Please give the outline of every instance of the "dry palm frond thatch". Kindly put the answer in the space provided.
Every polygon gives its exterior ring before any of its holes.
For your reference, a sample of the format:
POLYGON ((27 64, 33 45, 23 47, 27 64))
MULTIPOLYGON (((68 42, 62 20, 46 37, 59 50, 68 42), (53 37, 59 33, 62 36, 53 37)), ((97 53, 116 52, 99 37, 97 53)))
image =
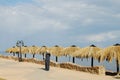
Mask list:
POLYGON ((119 68, 120 60, 120 44, 114 44, 116 45, 110 46, 108 47, 103 49, 102 51, 98 52, 100 61, 102 61, 106 59, 106 60, 110 62, 114 59, 116 60, 117 70, 117 72, 119 72, 119 68))
POLYGON ((97 59, 97 53, 100 49, 101 51, 101 48, 99 48, 94 45, 90 45, 90 46, 83 48, 82 48, 74 53, 77 54, 77 57, 84 58, 90 58, 91 56, 91 65, 93 68, 93 58, 97 59))
POLYGON ((76 54, 73 53, 81 48, 76 46, 77 45, 72 45, 72 46, 64 48, 63 50, 63 54, 66 55, 72 56, 73 58, 73 63, 75 63, 75 60, 76 54))
POLYGON ((63 47, 61 47, 57 45, 54 46, 49 49, 49 50, 52 55, 56 56, 56 62, 58 62, 58 56, 62 56, 63 54, 62 53, 63 47))

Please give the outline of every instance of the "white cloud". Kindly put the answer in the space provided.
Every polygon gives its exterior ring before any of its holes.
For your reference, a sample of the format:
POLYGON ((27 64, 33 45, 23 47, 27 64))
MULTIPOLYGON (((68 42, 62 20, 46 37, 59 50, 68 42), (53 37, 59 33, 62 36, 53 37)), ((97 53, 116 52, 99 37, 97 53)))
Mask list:
POLYGON ((77 40, 81 40, 83 42, 104 42, 117 39, 120 38, 119 35, 120 35, 120 31, 110 31, 112 32, 107 32, 103 33, 95 34, 81 35, 80 35, 76 37, 73 37, 77 40))
POLYGON ((87 18, 86 19, 82 21, 82 25, 85 26, 87 26, 94 23, 95 21, 93 19, 87 18))
POLYGON ((94 42, 100 42, 109 40, 114 39, 115 39, 119 36, 114 35, 114 33, 108 32, 109 33, 104 33, 92 35, 87 36, 86 39, 86 40, 94 42))
MULTIPOLYGON (((80 24, 82 26, 90 26, 91 24, 95 24, 105 22, 103 17, 107 16, 111 16, 110 12, 103 8, 93 4, 90 4, 84 1, 80 0, 44 0, 32 0, 36 2, 35 4, 29 4, 25 3, 13 6, 0 6, 0 26, 3 26, 4 28, 8 28, 9 31, 15 33, 19 31, 14 31, 16 30, 21 30, 21 31, 25 32, 26 31, 30 33, 37 32, 35 31, 42 30, 51 29, 55 31, 66 30, 72 27, 76 27, 75 26, 71 26, 71 24, 74 25, 78 25, 80 24), (21 29, 21 27, 24 27, 24 29, 22 31, 21 29), (76 24, 76 21, 80 23, 78 24, 76 24), (14 30, 13 29, 14 27, 14 30)), ((92 27, 94 27, 93 25, 92 27)))
POLYGON ((32 5, 20 5, 16 6, 11 6, 13 7, 7 6, 9 7, 1 6, 0 9, 0 26, 3 26, 1 27, 8 30, 8 32, 18 33, 20 30, 22 33, 29 32, 26 34, 30 34, 37 31, 41 31, 46 29, 47 30, 59 31, 68 29, 68 25, 64 23, 61 22, 61 21, 51 18, 49 18, 49 15, 45 15, 45 10, 43 8, 32 5))
POLYGON ((34 40, 42 41, 42 39, 44 43, 44 40, 49 41, 46 43, 52 43, 52 41, 57 43, 60 40, 64 42, 64 44, 67 43, 71 44, 72 43, 82 41, 86 43, 86 42, 90 41, 97 42, 103 42, 109 40, 120 39, 119 34, 120 36, 120 31, 111 31, 114 27, 114 30, 119 30, 120 28, 116 26, 120 26, 120 21, 119 17, 120 12, 118 8, 119 4, 118 6, 119 1, 117 0, 103 0, 99 1, 95 0, 33 0, 33 3, 21 3, 16 5, 10 6, 5 5, 1 6, 0 7, 0 33, 2 34, 3 40, 2 40, 4 45, 8 37, 9 36, 10 41, 23 38, 27 38, 27 39, 32 41, 34 37, 35 38, 34 40), (104 26, 106 27, 104 31, 104 26), (91 30, 96 30, 95 32, 91 30), (39 39, 39 34, 41 34, 39 39), (96 34, 96 32, 98 33, 100 34, 96 34), (76 40, 80 40, 78 41, 76 42, 76 40), (106 28, 109 27, 110 25, 110 28, 106 28), (99 28, 102 27, 101 29, 99 28), (12 37, 10 36, 13 35, 12 37))
POLYGON ((114 14, 113 17, 118 18, 120 18, 120 13, 116 14, 114 14))
POLYGON ((60 18, 61 16, 62 20, 68 21, 70 23, 76 21, 76 20, 80 22, 80 24, 82 24, 84 26, 91 24, 97 23, 104 22, 104 18, 107 16, 108 17, 109 15, 109 18, 112 14, 110 12, 109 8, 101 7, 94 4, 90 4, 86 2, 88 1, 78 0, 58 0, 60 1, 56 0, 36 0, 37 2, 45 4, 41 6, 45 9, 51 14, 60 18))

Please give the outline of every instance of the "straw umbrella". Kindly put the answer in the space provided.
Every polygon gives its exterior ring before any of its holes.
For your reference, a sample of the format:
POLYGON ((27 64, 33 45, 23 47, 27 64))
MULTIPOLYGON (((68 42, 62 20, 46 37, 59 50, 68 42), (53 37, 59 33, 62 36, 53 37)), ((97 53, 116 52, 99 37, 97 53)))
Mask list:
POLYGON ((13 53, 13 56, 15 56, 15 53, 13 52, 13 48, 15 48, 15 46, 12 47, 5 50, 7 51, 4 52, 9 53, 13 53))
POLYGON ((9 48, 4 51, 7 53, 11 53, 12 48, 9 48))
POLYGON ((43 56, 43 61, 44 59, 44 54, 47 52, 48 48, 49 47, 43 46, 39 48, 36 50, 36 53, 42 54, 43 56))
POLYGON ((97 52, 100 50, 102 50, 94 45, 90 45, 89 47, 82 48, 82 49, 75 52, 76 53, 78 57, 83 58, 87 58, 91 57, 91 67, 93 67, 93 58, 97 59, 96 58, 97 52))
POLYGON ((29 53, 30 52, 30 48, 26 46, 22 46, 24 47, 21 47, 21 53, 25 54, 25 59, 26 57, 26 53, 29 53))
POLYGON ((18 55, 18 59, 19 57, 19 47, 15 46, 11 49, 12 54, 13 53, 17 53, 18 55))
POLYGON ((13 53, 13 57, 14 56, 16 55, 12 52, 12 50, 14 47, 14 46, 5 50, 6 53, 13 53))
POLYGON ((119 74, 119 70, 120 58, 120 43, 119 45, 118 43, 114 45, 106 48, 104 49, 100 52, 99 53, 100 57, 99 55, 100 61, 106 60, 105 59, 109 62, 111 62, 114 58, 116 61, 117 74, 118 72, 119 74))
POLYGON ((16 52, 14 53, 19 52, 19 48, 15 46, 13 46, 13 47, 6 50, 6 52, 11 53, 16 52))
POLYGON ((61 51, 62 51, 63 47, 61 47, 57 45, 55 45, 55 46, 50 48, 50 53, 55 56, 56 56, 56 62, 58 62, 58 57, 63 55, 61 51))
MULTIPOLYGON (((14 46, 12 47, 7 49, 5 52, 9 53, 13 53, 13 56, 15 56, 15 52, 16 53, 20 53, 19 47, 14 46)), ((26 57, 26 53, 29 53, 30 50, 29 49, 27 46, 23 46, 22 48, 21 46, 21 53, 25 54, 25 58, 26 57)), ((19 54, 18 55, 19 58, 19 54)))
POLYGON ((14 48, 13 46, 12 53, 16 53, 18 55, 18 59, 20 55, 19 54, 19 47, 15 46, 14 48))
POLYGON ((40 47, 38 47, 34 45, 30 47, 29 48, 29 53, 32 53, 33 54, 33 58, 35 58, 36 50, 40 47))
POLYGON ((71 45, 73 46, 67 47, 63 50, 63 54, 66 55, 72 56, 73 57, 72 62, 75 63, 75 57, 73 56, 75 51, 79 50, 80 48, 75 45, 71 45))

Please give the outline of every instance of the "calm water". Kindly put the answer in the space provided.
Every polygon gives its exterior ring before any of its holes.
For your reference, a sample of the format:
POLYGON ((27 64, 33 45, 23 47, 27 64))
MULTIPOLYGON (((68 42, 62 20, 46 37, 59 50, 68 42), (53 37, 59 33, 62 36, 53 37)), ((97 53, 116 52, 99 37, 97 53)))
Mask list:
MULTIPOLYGON (((104 61, 100 63, 96 60, 94 60, 94 64, 95 66, 102 65, 106 68, 106 70, 116 71, 116 63, 114 59, 113 61, 109 63, 106 61, 104 61)), ((75 63, 80 65, 83 66, 91 66, 91 59, 89 58, 90 59, 85 59, 75 58, 75 63)), ((58 57, 58 61, 59 63, 64 62, 72 62, 72 57, 68 56, 61 56, 63 57, 58 57)), ((43 56, 39 54, 36 54, 35 57, 36 59, 41 60, 43 59, 43 56)), ((1 54, 5 56, 11 56, 14 54, 6 53, 2 52, 1 54)), ((34 56, 31 54, 27 54, 27 58, 31 58, 34 56)), ((51 60, 55 61, 55 56, 51 56, 51 60)), ((24 55, 21 56, 24 58, 24 55)), ((17 55, 16 54, 16 56, 17 56, 17 55)), ((120 66, 119 67, 120 69, 120 66)))

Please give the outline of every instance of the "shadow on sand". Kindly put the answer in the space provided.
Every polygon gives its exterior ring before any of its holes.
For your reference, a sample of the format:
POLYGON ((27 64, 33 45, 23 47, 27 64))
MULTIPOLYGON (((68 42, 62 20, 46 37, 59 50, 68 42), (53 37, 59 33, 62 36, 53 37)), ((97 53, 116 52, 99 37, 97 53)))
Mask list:
POLYGON ((45 69, 45 68, 38 68, 45 71, 50 71, 45 69))
POLYGON ((120 74, 118 74, 115 72, 106 71, 106 73, 105 74, 109 76, 112 76, 116 79, 120 79, 120 74))
POLYGON ((116 76, 118 74, 115 72, 106 71, 106 73, 105 74, 109 76, 116 76))

